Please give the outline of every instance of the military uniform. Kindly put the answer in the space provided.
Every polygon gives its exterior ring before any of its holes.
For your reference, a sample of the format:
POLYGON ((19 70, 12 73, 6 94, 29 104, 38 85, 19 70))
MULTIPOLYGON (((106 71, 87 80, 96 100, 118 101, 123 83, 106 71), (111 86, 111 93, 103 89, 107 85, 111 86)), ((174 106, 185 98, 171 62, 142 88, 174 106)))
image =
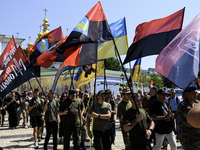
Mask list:
MULTIPOLYGON (((111 114, 110 122, 111 130, 111 144, 114 144, 116 132, 115 134, 115 119, 114 114, 111 114)), ((116 104, 114 100, 115 99, 110 99, 110 102, 109 102, 111 106, 111 109, 114 110, 116 109, 116 104)))
POLYGON ((200 148, 200 128, 195 128, 193 127, 188 123, 186 118, 187 114, 190 110, 192 108, 200 101, 196 100, 191 104, 190 104, 186 99, 179 103, 177 113, 178 111, 178 119, 179 133, 179 137, 181 144, 185 150, 199 150, 200 148))
MULTIPOLYGON (((143 117, 143 120, 137 123, 129 132, 129 139, 132 148, 137 147, 142 149, 146 149, 148 145, 149 147, 150 145, 150 140, 147 140, 145 137, 145 131, 149 129, 148 125, 153 121, 146 111, 143 109, 139 108, 140 115, 141 113, 143 117), (144 124, 144 129, 143 127, 144 124), (142 124, 143 122, 143 126, 142 124)), ((131 108, 125 112, 124 115, 123 120, 123 124, 131 123, 135 118, 136 120, 137 110, 131 108)))
MULTIPOLYGON (((110 150, 110 138, 109 140, 110 134, 110 126, 109 119, 106 119, 94 118, 93 126, 94 142, 94 146, 96 150, 110 150)), ((93 104, 91 105, 88 111, 88 114, 92 114, 93 111, 98 114, 107 114, 108 111, 112 112, 111 111, 111 105, 109 103, 105 102, 104 102, 101 104, 100 105, 98 102, 94 103, 94 107, 93 104)))
MULTIPOLYGON (((132 105, 130 101, 128 102, 126 102, 122 100, 118 105, 117 113, 117 117, 119 118, 123 117, 123 115, 126 111, 132 107, 132 105)), ((129 135, 128 132, 126 132, 124 131, 122 122, 120 122, 120 125, 123 137, 124 143, 126 147, 126 149, 129 149, 130 147, 129 135)))
POLYGON ((70 150, 70 138, 73 131, 74 141, 74 148, 75 150, 79 150, 80 148, 80 143, 79 138, 80 128, 79 111, 81 111, 80 105, 77 99, 70 100, 69 97, 62 102, 60 106, 59 111, 63 112, 63 111, 67 110, 68 112, 67 114, 63 116, 64 122, 64 150, 70 150))
MULTIPOLYGON (((81 134, 81 147, 85 146, 84 145, 84 142, 86 142, 86 122, 84 116, 82 116, 82 124, 80 128, 81 134)), ((79 98, 76 99, 79 101, 79 102, 81 110, 81 112, 84 108, 85 107, 84 104, 83 100, 79 98)))

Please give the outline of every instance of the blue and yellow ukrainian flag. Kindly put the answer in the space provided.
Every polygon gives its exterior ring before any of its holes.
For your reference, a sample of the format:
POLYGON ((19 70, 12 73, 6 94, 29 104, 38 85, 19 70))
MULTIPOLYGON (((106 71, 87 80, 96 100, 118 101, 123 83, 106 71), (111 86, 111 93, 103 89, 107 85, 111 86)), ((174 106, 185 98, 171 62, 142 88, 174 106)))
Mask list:
POLYGON ((141 64, 141 58, 140 58, 136 60, 134 65, 131 71, 132 82, 137 81, 139 81, 140 74, 141 64))
MULTIPOLYGON (((118 21, 113 23, 109 25, 115 41, 117 47, 120 55, 125 55, 127 54, 128 46, 127 32, 126 27, 126 23, 125 18, 119 20, 118 21)), ((109 58, 114 57, 116 56, 115 49, 114 45, 112 40, 108 41, 102 43, 99 43, 98 48, 98 59, 105 59, 109 58)))
MULTIPOLYGON (((79 88, 84 85, 85 85, 91 81, 95 78, 95 70, 91 71, 89 74, 83 70, 83 67, 80 67, 74 79, 75 81, 76 79, 77 84, 77 88, 79 88)), ((104 60, 100 59, 102 60, 98 60, 97 62, 97 66, 96 68, 96 63, 94 64, 92 64, 92 68, 95 69, 97 69, 97 76, 104 75, 104 68, 105 70, 104 60)))

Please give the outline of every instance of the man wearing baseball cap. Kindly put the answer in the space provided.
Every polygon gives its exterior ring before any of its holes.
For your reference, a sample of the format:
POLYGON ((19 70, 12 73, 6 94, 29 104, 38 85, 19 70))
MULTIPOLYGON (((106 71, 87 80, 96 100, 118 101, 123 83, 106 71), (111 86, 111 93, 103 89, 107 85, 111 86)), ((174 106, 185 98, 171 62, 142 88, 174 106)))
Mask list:
MULTIPOLYGON (((184 91, 184 100, 178 104, 178 118, 179 134, 180 142, 184 149, 200 149, 200 126, 192 126, 188 123, 191 123, 192 121, 191 119, 197 115, 190 112, 189 111, 193 109, 193 108, 198 110, 199 108, 195 106, 198 105, 199 101, 199 100, 195 99, 197 98, 197 89, 196 85, 189 85, 184 91)), ((198 119, 199 121, 199 116, 198 119)))
POLYGON ((105 92, 104 90, 100 90, 97 95, 97 101, 93 104, 90 107, 88 111, 87 118, 87 127, 88 135, 92 140, 92 136, 90 128, 90 121, 93 116, 94 120, 93 127, 94 141, 94 148, 98 150, 110 150, 111 146, 109 136, 110 138, 110 125, 109 121, 111 117, 111 106, 109 103, 105 102, 105 92))
POLYGON ((111 111, 110 126, 111 132, 110 137, 110 141, 111 145, 114 144, 115 138, 115 134, 116 136, 115 131, 115 116, 117 111, 116 104, 113 98, 112 97, 112 91, 110 89, 106 89, 105 92, 105 102, 106 102, 110 103, 111 107, 111 111))

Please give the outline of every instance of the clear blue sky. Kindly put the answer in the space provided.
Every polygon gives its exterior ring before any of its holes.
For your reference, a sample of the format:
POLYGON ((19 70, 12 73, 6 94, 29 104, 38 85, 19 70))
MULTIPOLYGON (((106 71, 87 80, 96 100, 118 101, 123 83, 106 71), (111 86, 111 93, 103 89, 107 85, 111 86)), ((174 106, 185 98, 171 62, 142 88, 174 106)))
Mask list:
MULTIPOLYGON (((34 43, 40 30, 39 26, 43 24, 43 20, 45 16, 45 12, 43 11, 46 7, 47 11, 47 18, 50 24, 49 29, 50 31, 60 26, 61 26, 63 31, 64 37, 67 33, 66 27, 68 28, 70 33, 77 24, 88 12, 98 1, 96 0, 58 0, 59 1, 51 0, 10 0, 1 0, 0 11, 1 17, 0 34, 4 34, 10 36, 14 35, 16 38, 19 31, 19 37, 26 39, 22 45, 25 49, 29 41, 29 36, 31 36, 31 43, 34 43)), ((135 34, 135 29, 138 24, 167 16, 185 7, 186 7, 185 12, 183 27, 184 28, 194 17, 200 13, 200 0, 140 0, 142 1, 136 0, 102 0, 101 3, 103 8, 109 24, 118 20, 126 16, 126 21, 129 46, 132 42, 135 34)), ((156 55, 142 58, 142 69, 154 68, 155 66, 156 55)), ((122 56, 122 60, 125 58, 122 56)), ((133 60, 132 64, 135 62, 133 60)))

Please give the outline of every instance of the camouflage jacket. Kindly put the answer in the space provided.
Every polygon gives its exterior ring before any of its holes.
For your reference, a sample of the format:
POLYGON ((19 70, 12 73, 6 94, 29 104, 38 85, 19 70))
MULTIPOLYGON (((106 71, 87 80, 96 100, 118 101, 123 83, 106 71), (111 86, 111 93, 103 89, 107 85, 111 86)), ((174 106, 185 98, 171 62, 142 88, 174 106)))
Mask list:
POLYGON ((179 103, 177 111, 178 113, 178 119, 179 135, 180 141, 184 149, 189 150, 195 150, 200 149, 200 128, 195 128, 193 127, 188 123, 186 118, 187 114, 191 108, 192 108, 200 101, 196 100, 191 104, 187 100, 183 100, 183 101, 179 103))

